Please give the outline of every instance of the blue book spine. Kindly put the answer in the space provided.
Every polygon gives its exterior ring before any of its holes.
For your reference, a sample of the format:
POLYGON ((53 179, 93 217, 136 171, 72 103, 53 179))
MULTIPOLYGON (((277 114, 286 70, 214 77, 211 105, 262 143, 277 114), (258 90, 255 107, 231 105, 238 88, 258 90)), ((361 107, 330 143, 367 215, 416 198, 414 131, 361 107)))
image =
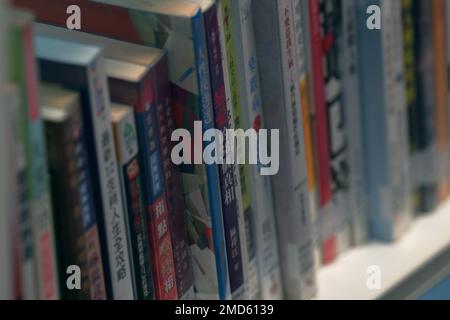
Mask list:
POLYGON ((381 30, 369 30, 366 26, 367 15, 366 12, 368 5, 376 5, 381 6, 380 1, 360 1, 358 14, 360 29, 358 41, 360 54, 361 86, 361 91, 363 106, 364 148, 366 167, 366 188, 369 196, 370 220, 373 234, 375 229, 380 229, 379 223, 374 220, 377 215, 382 210, 378 191, 378 185, 386 184, 388 180, 386 164, 387 160, 386 148, 382 147, 385 143, 387 130, 385 120, 385 113, 379 110, 384 108, 383 72, 382 41, 381 30), (370 132, 376 132, 376 134, 370 134, 370 132))
MULTIPOLYGON (((218 166, 222 199, 223 216, 225 228, 225 237, 227 249, 227 254, 231 294, 233 298, 242 297, 244 289, 244 272, 243 267, 241 241, 239 231, 238 206, 236 196, 236 188, 234 179, 235 165, 222 164, 218 166)), ((217 14, 217 6, 213 5, 209 10, 204 13, 205 19, 205 25, 207 36, 207 42, 213 105, 215 123, 215 127, 223 133, 230 128, 230 120, 227 115, 225 91, 222 62, 217 14)), ((226 148, 224 144, 224 158, 226 148)))
MULTIPOLYGON (((230 295, 229 275, 227 265, 227 252, 225 242, 225 234, 230 235, 230 231, 234 228, 236 235, 238 230, 236 225, 228 225, 225 227, 227 231, 224 232, 224 223, 222 211, 222 205, 220 189, 218 168, 216 164, 206 165, 207 178, 208 180, 208 191, 210 202, 211 214, 213 229, 214 248, 215 254, 220 299, 227 299, 230 295)), ((194 45, 196 64, 196 70, 199 81, 200 117, 202 124, 203 132, 214 127, 214 121, 209 74, 206 41, 202 15, 200 11, 192 20, 193 39, 194 45)))
POLYGON ((369 197, 371 233, 376 238, 387 241, 396 240, 409 223, 409 207, 407 191, 408 187, 408 166, 406 111, 403 70, 403 51, 401 29, 401 10, 399 1, 381 1, 367 0, 358 2, 359 34, 358 38, 360 54, 361 88, 363 111, 364 150, 366 166, 366 176, 367 190, 369 197), (369 16, 366 12, 369 5, 378 5, 381 9, 381 29, 370 30, 366 24, 369 16))

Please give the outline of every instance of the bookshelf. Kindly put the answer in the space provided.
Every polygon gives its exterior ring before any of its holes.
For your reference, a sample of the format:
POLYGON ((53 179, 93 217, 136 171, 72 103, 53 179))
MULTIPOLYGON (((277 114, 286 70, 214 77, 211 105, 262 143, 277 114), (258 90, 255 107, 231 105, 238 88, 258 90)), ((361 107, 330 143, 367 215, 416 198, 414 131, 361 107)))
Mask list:
POLYGON ((450 274, 450 233, 448 232, 450 224, 450 201, 447 201, 433 213, 417 219, 403 237, 395 243, 389 244, 374 243, 364 247, 354 249, 343 255, 332 265, 322 268, 318 274, 319 300, 341 300, 354 299, 361 300, 384 299, 417 299, 443 279, 450 274), (367 289, 366 282, 368 278, 367 266, 378 265, 381 271, 381 289, 372 291, 367 289))

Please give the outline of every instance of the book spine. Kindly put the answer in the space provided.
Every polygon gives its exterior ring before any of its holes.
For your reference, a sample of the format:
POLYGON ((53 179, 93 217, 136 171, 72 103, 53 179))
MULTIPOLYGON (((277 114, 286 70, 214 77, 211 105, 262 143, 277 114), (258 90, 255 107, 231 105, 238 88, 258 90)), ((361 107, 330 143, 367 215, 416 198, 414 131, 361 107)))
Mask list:
POLYGON ((52 205, 54 213, 55 237, 58 261, 59 279, 62 299, 87 299, 89 296, 89 283, 87 275, 86 254, 81 219, 81 204, 78 191, 79 185, 79 178, 78 174, 75 154, 76 150, 76 143, 74 134, 77 130, 73 113, 70 113, 64 121, 58 121, 46 120, 45 127, 47 149, 49 164, 50 182, 52 197, 52 205), (76 265, 80 267, 81 273, 81 290, 70 290, 66 286, 66 269, 72 265, 76 265))
MULTIPOLYGON (((251 210, 245 212, 249 227, 249 237, 253 237, 257 265, 256 270, 259 274, 259 284, 261 292, 260 296, 264 299, 280 299, 282 296, 281 269, 279 261, 279 256, 271 187, 270 178, 261 174, 261 163, 257 165, 247 165, 244 170, 248 180, 249 197, 251 201, 251 210)), ((234 25, 237 36, 237 43, 238 53, 237 58, 239 69, 244 70, 241 74, 240 81, 241 95, 244 108, 240 110, 245 129, 251 128, 259 132, 260 129, 265 129, 265 120, 263 116, 260 89, 258 64, 256 52, 253 23, 253 15, 251 9, 251 0, 243 0, 233 3, 233 15, 237 21, 234 25)))
POLYGON ((87 265, 87 271, 89 280, 90 300, 107 300, 106 281, 103 266, 103 261, 104 257, 102 256, 98 223, 95 211, 95 205, 92 190, 91 174, 86 146, 86 139, 84 127, 84 123, 80 120, 78 131, 76 134, 76 149, 77 167, 79 179, 79 189, 78 191, 80 199, 81 210, 83 229, 83 237, 85 242, 87 265))
POLYGON ((313 102, 310 96, 311 78, 311 72, 308 59, 308 35, 309 29, 307 25, 308 21, 304 18, 305 12, 303 12, 308 10, 307 3, 300 0, 293 0, 294 21, 297 59, 299 78, 299 86, 301 101, 301 112, 303 120, 303 125, 305 141, 305 152, 307 168, 308 184, 309 197, 311 216, 311 220, 315 226, 317 218, 317 196, 316 192, 317 186, 314 158, 314 140, 313 127, 312 110, 313 102))
MULTIPOLYGON (((12 225, 12 221, 9 215, 13 208, 8 201, 12 201, 14 195, 15 189, 14 177, 9 173, 14 172, 14 168, 12 160, 13 143, 12 128, 10 127, 12 110, 9 106, 11 101, 8 101, 5 85, 6 75, 5 68, 0 69, 0 105, 6 106, 4 113, 0 119, 0 145, 3 146, 3 154, 0 158, 0 176, 4 177, 0 182, 0 251, 5 257, 0 262, 0 299, 5 300, 11 297, 12 293, 12 265, 12 237, 9 232, 12 225)), ((4 1, 0 0, 0 61, 6 62, 6 25, 6 6, 4 1)))
MULTIPOLYGON (((213 228, 214 248, 220 297, 222 299, 228 298, 231 293, 240 288, 243 284, 242 262, 236 213, 229 217, 223 214, 218 171, 216 163, 206 166, 209 200, 213 228), (228 268, 234 272, 230 274, 228 268)), ((211 93, 209 79, 207 51, 205 32, 201 12, 192 19, 192 28, 193 32, 196 69, 199 88, 200 110, 199 110, 202 123, 203 132, 214 127, 214 122, 211 93)))
POLYGON ((434 76, 435 100, 436 120, 437 149, 439 156, 439 177, 441 177, 438 194, 439 201, 443 201, 450 193, 450 187, 448 171, 449 165, 449 115, 447 101, 448 103, 448 79, 446 59, 445 7, 445 0, 437 0, 432 2, 432 34, 434 53, 434 76))
POLYGON ((148 213, 149 233, 151 243, 150 248, 152 255, 153 273, 155 288, 155 298, 161 300, 174 300, 178 299, 172 241, 170 231, 170 227, 169 214, 167 204, 167 196, 164 189, 164 178, 162 170, 160 147, 158 139, 158 125, 156 105, 154 98, 154 84, 151 78, 141 85, 140 95, 138 104, 135 108, 137 125, 139 138, 139 147, 142 155, 141 160, 144 176, 144 198, 148 213))
POLYGON ((405 101, 408 114, 409 140, 409 149, 411 160, 411 172, 414 179, 411 185, 412 187, 410 196, 412 200, 414 212, 418 213, 424 205, 424 194, 420 181, 423 176, 420 171, 421 166, 418 160, 420 159, 420 137, 423 132, 421 130, 420 120, 418 119, 419 111, 419 92, 417 84, 418 68, 416 68, 417 57, 415 48, 417 47, 419 41, 417 37, 414 13, 414 1, 410 0, 401 0, 402 10, 403 46, 405 77, 405 101))
POLYGON ((296 194, 297 202, 295 212, 300 215, 299 233, 301 234, 298 242, 294 242, 291 248, 293 254, 288 254, 290 267, 296 265, 297 275, 293 275, 296 280, 293 284, 294 288, 289 295, 291 295, 296 292, 300 297, 305 298, 313 296, 316 290, 315 285, 315 271, 313 247, 311 228, 307 187, 306 160, 304 146, 304 137, 302 125, 300 92, 298 89, 298 68, 296 58, 293 20, 294 20, 292 0, 283 0, 278 2, 278 15, 283 75, 286 116, 290 161, 292 168, 291 177, 293 190, 296 194))
POLYGON ((383 212, 391 212, 393 227, 393 234, 394 238, 398 238, 408 226, 411 220, 410 199, 409 166, 408 127, 407 123, 408 119, 405 98, 405 94, 404 69, 401 9, 401 4, 400 0, 385 2, 389 4, 384 11, 386 15, 386 23, 387 27, 382 34, 383 39, 384 71, 384 84, 386 108, 388 160, 388 169, 390 190, 390 194, 384 193, 381 201, 387 204, 389 209, 383 212))
POLYGON ((17 177, 19 200, 19 216, 18 220, 20 237, 19 251, 21 256, 19 260, 21 269, 20 275, 21 298, 27 300, 33 300, 38 299, 37 258, 35 243, 33 233, 32 199, 31 170, 31 159, 28 139, 29 129, 29 115, 27 101, 26 73, 25 54, 25 49, 24 32, 22 28, 15 27, 11 29, 11 34, 8 42, 10 53, 9 51, 8 77, 17 84, 20 98, 16 122, 16 137, 19 158, 23 155, 23 162, 18 164, 17 177))
MULTIPOLYGON (((205 21, 205 30, 207 35, 207 39, 209 60, 209 67, 211 79, 211 86, 213 99, 215 128, 220 131, 225 135, 227 129, 231 129, 226 108, 225 83, 224 82, 219 29, 218 25, 217 6, 212 6, 210 10, 204 13, 205 21)), ((248 255, 246 239, 244 215, 239 210, 236 193, 235 176, 236 166, 231 164, 223 164, 219 166, 219 177, 222 194, 222 205, 225 225, 227 224, 225 217, 238 216, 239 236, 242 259, 242 269, 244 282, 248 273, 248 255)), ((237 291, 232 285, 232 295, 233 299, 240 299, 245 298, 244 287, 237 291)), ((223 144, 223 156, 225 161, 227 145, 223 144)), ((230 268, 230 281, 234 280, 230 268)))
POLYGON ((193 282, 193 274, 191 256, 187 234, 185 214, 185 208, 183 200, 182 186, 182 182, 180 173, 171 160, 171 151, 173 147, 171 139, 171 135, 174 129, 174 124, 171 110, 170 87, 170 81, 168 77, 167 54, 159 61, 155 67, 153 74, 153 80, 155 84, 156 92, 158 128, 164 177, 164 181, 167 197, 173 249, 177 284, 178 295, 179 299, 186 300, 194 299, 195 296, 193 282))
POLYGON ((414 28, 414 51, 416 74, 416 88, 417 104, 415 112, 410 112, 409 116, 410 120, 410 139, 414 142, 411 146, 411 150, 414 154, 411 162, 411 178, 413 201, 415 205, 416 212, 429 212, 434 210, 438 204, 438 199, 437 195, 439 181, 438 172, 439 166, 436 145, 435 109, 434 88, 434 59, 432 33, 432 3, 422 1, 414 0, 412 4, 414 28))
MULTIPOLYGON (((366 26, 366 10, 369 5, 376 5, 381 6, 382 2, 366 0, 367 1, 358 1, 358 48, 360 57, 359 62, 361 89, 363 134, 365 169, 366 180, 365 181, 368 198, 370 217, 369 217, 371 237, 380 236, 380 230, 387 229, 382 227, 377 220, 378 214, 381 210, 381 203, 379 199, 379 185, 388 180, 385 174, 386 158, 386 126, 384 120, 385 115, 384 111, 385 105, 384 99, 383 78, 383 71, 381 67, 383 62, 382 53, 382 33, 385 26, 382 19, 382 30, 369 30, 366 26), (378 130, 379 134, 376 136, 369 133, 378 130), (384 112, 373 112, 381 107, 384 112)), ((389 236, 389 229, 385 236, 389 236)))
MULTIPOLYGON (((223 3, 224 18, 222 21, 225 33, 231 36, 223 35, 227 39, 224 46, 228 51, 229 56, 227 60, 230 72, 231 86, 233 98, 238 101, 233 101, 230 112, 233 117, 233 128, 246 130, 251 127, 246 118, 246 109, 247 85, 246 81, 247 71, 243 73, 238 71, 245 70, 244 53, 242 47, 242 23, 241 19, 245 19, 241 14, 240 10, 242 5, 241 1, 230 2, 229 0, 223 3)), ((251 169, 256 169, 247 163, 235 167, 236 184, 239 203, 240 215, 243 219, 242 223, 245 227, 242 232, 242 240, 245 245, 246 252, 243 252, 247 262, 246 273, 246 283, 247 297, 250 299, 260 296, 259 272, 258 270, 255 233, 255 229, 256 199, 251 193, 251 169)), ((238 145, 237 149, 238 155, 245 154, 245 150, 241 150, 242 146, 238 145)), ((247 10, 252 9, 249 2, 247 10)), ((249 12, 246 13, 248 18, 249 12)))
POLYGON ((310 37, 311 51, 312 79, 315 108, 315 133, 317 141, 316 159, 317 163, 319 194, 319 208, 323 208, 328 204, 332 197, 332 191, 331 172, 329 166, 329 161, 330 157, 328 148, 329 142, 328 122, 325 95, 325 87, 323 81, 324 70, 323 69, 323 52, 321 31, 320 18, 320 13, 319 0, 308 0, 308 6, 310 22, 310 37))
POLYGON ((90 97, 91 115, 95 142, 96 156, 98 163, 100 186, 102 193, 102 199, 107 247, 113 295, 114 299, 126 300, 134 298, 133 293, 133 283, 131 273, 131 258, 129 250, 129 240, 127 236, 127 218, 124 212, 124 208, 120 192, 120 184, 117 166, 117 162, 115 158, 115 147, 112 132, 109 96, 103 57, 99 57, 88 67, 88 82, 90 97))
MULTIPOLYGON (((18 208, 19 204, 18 197, 18 187, 16 173, 19 167, 20 159, 16 151, 15 126, 15 114, 19 106, 19 99, 17 87, 11 84, 5 84, 5 73, 0 71, 0 98, 0 102, 4 107, 0 121, 0 143, 3 147, 3 153, 0 162, 0 176, 4 177, 0 183, 0 233, 1 237, 0 250, 4 258, 0 261, 0 300, 7 300, 14 299, 14 244, 17 220, 18 208)), ((6 61, 1 59, 4 58, 3 51, 4 46, 3 32, 0 31, 0 61, 6 61)), ((0 10, 6 10, 2 3, 0 0, 0 10)), ((5 16, 0 12, 0 19, 5 16)), ((0 28, 4 26, 0 21, 0 28)))
POLYGON ((337 255, 349 247, 351 241, 348 208, 350 181, 349 162, 347 128, 347 124, 345 120, 345 111, 344 88, 342 79, 343 75, 341 69, 342 57, 346 51, 342 46, 344 25, 341 5, 331 0, 319 0, 321 23, 321 35, 323 43, 323 59, 324 71, 323 78, 325 89, 325 100, 328 122, 330 166, 332 181, 332 203, 329 211, 324 210, 324 214, 321 218, 325 241, 323 249, 324 263, 331 263, 337 255), (328 239, 336 239, 335 243, 331 244, 328 239))
POLYGON ((133 258, 133 269, 136 295, 138 299, 152 299, 154 295, 149 252, 149 243, 147 229, 147 218, 145 212, 142 191, 142 180, 138 157, 138 146, 137 135, 134 117, 134 113, 130 110, 130 112, 120 120, 113 123, 113 127, 119 165, 119 172, 121 177, 123 198, 126 204, 129 223, 129 229, 133 258))
POLYGON ((47 162, 46 149, 43 128, 43 124, 40 118, 40 112, 38 103, 37 82, 37 72, 34 54, 32 28, 30 23, 23 31, 24 51, 24 60, 26 72, 26 86, 28 110, 28 134, 30 165, 31 199, 32 197, 31 211, 33 226, 34 239, 36 246, 36 250, 38 282, 38 297, 41 299, 51 300, 58 299, 59 295, 58 280, 56 264, 56 248, 54 239, 52 210, 50 202, 48 177, 47 176, 47 162))
POLYGON ((342 1, 342 19, 343 31, 341 44, 342 46, 342 74, 343 94, 345 121, 348 129, 347 133, 350 171, 349 202, 349 215, 351 216, 352 242, 356 246, 364 243, 369 239, 368 228, 367 201, 367 196, 365 192, 364 177, 364 167, 362 133, 361 110, 360 87, 359 83, 360 77, 359 75, 357 37, 357 5, 355 0, 342 1))

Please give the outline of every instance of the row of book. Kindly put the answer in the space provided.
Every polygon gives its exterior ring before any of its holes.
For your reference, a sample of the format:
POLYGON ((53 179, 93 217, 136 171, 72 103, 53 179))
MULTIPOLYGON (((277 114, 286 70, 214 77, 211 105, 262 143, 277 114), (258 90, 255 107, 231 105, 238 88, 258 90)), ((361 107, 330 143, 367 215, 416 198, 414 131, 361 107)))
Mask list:
MULTIPOLYGON (((320 265, 332 263, 340 253, 371 240, 396 241, 406 229, 416 214, 431 211, 450 195, 450 140, 448 80, 450 19, 450 4, 443 0, 188 0, 77 0, 13 0, 8 9, 0 7, 0 82, 1 105, 0 204, 0 298, 56 299, 310 299, 317 293, 316 272, 320 265), (173 130, 181 127, 196 135, 195 121, 202 121, 202 129, 279 129, 280 171, 272 176, 261 175, 261 164, 174 164, 171 159, 173 130), (67 29, 68 7, 76 5, 81 13, 80 30, 67 29), (380 29, 370 27, 370 19, 380 19, 380 29), (80 270, 80 287, 76 285, 77 266, 80 270)), ((193 158, 208 147, 192 145, 193 158)))

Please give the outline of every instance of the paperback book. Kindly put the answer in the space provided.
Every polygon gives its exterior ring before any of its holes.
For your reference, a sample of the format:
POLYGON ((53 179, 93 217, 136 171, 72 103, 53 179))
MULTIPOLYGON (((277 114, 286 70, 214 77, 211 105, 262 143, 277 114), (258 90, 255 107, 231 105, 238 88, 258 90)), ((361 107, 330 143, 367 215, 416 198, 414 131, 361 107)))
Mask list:
POLYGON ((266 118, 268 129, 279 129, 280 141, 279 145, 280 151, 284 156, 280 158, 280 166, 278 174, 271 177, 274 194, 274 206, 276 214, 285 299, 306 299, 312 297, 316 291, 316 286, 313 245, 311 230, 306 171, 306 160, 304 146, 304 132, 302 126, 300 92, 298 88, 298 70, 296 58, 294 32, 292 0, 276 1, 265 0, 252 3, 252 10, 254 19, 256 47, 259 61, 263 112, 272 116, 266 118))
POLYGON ((131 269, 132 264, 130 252, 130 243, 127 231, 127 221, 120 191, 120 184, 116 161, 114 140, 112 132, 109 94, 106 76, 104 59, 100 48, 41 36, 35 36, 37 48, 36 52, 41 72, 42 81, 58 83, 67 88, 80 93, 82 118, 85 128, 90 173, 92 173, 93 194, 95 199, 97 219, 99 222, 106 287, 108 298, 121 299, 133 299, 134 297, 131 269))
POLYGON ((411 220, 410 199, 407 112, 405 98, 404 67, 401 10, 401 1, 380 0, 378 1, 358 1, 359 33, 358 38, 360 57, 360 78, 362 97, 362 122, 364 126, 365 163, 367 175, 366 180, 366 188, 369 195, 369 203, 371 234, 373 238, 388 241, 398 239, 408 226, 411 220), (381 30, 369 30, 366 26, 365 14, 367 6, 372 4, 380 5, 381 11, 381 22, 383 26, 381 30))

